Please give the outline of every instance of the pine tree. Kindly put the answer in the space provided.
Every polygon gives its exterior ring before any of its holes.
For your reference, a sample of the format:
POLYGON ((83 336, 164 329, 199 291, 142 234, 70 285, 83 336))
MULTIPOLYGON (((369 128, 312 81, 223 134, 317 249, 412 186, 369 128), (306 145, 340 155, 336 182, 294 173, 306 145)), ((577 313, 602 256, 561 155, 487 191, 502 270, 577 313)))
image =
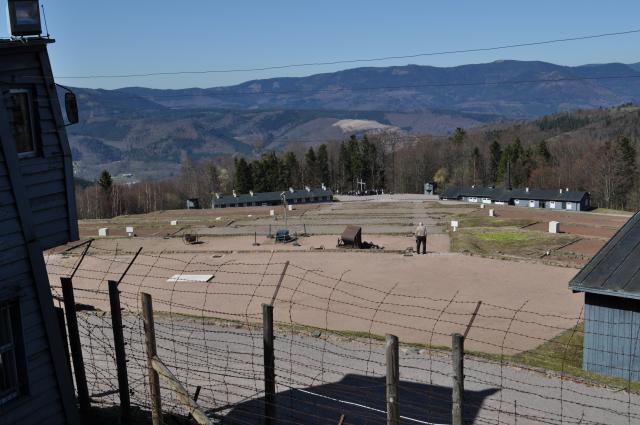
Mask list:
POLYGON ((284 156, 282 161, 281 174, 281 186, 283 189, 287 189, 291 187, 301 187, 300 176, 300 166, 295 153, 291 152, 287 152, 284 156))
POLYGON ((304 175, 305 184, 311 186, 317 185, 318 175, 318 163, 316 155, 313 147, 310 147, 305 156, 305 177, 304 175))
POLYGON ((552 157, 552 155, 548 148, 547 144, 545 140, 542 140, 538 143, 537 148, 537 154, 543 162, 544 164, 548 164, 551 163, 552 157))
POLYGON ((318 176, 321 183, 326 185, 330 187, 333 184, 330 180, 330 176, 329 159, 327 147, 324 143, 318 148, 317 157, 317 162, 318 176))
POLYGON ((466 131, 462 128, 458 127, 450 137, 450 141, 459 146, 463 143, 466 137, 466 131))
POLYGON ((235 190, 239 193, 246 193, 252 190, 253 184, 252 172, 251 168, 245 159, 241 157, 241 158, 235 160, 235 179, 234 186, 235 190))
POLYGON ((97 179, 97 184, 100 189, 100 193, 98 197, 99 208, 98 209, 100 218, 107 218, 112 216, 115 214, 113 206, 112 198, 113 190, 113 182, 112 178, 110 174, 107 170, 103 170, 98 180, 97 179))
POLYGON ((112 177, 106 169, 102 171, 100 176, 97 182, 98 185, 105 194, 110 194, 112 189, 113 182, 112 177))
POLYGON ((636 164, 636 150, 631 141, 626 137, 621 136, 616 139, 612 147, 614 160, 613 170, 614 174, 614 181, 616 186, 614 200, 618 206, 624 209, 627 205, 627 201, 636 182, 637 169, 636 164))
POLYGON ((491 182, 495 185, 498 180, 499 176, 499 170, 500 162, 502 155, 502 149, 500 143, 496 140, 494 140, 490 147, 489 173, 489 178, 491 182))

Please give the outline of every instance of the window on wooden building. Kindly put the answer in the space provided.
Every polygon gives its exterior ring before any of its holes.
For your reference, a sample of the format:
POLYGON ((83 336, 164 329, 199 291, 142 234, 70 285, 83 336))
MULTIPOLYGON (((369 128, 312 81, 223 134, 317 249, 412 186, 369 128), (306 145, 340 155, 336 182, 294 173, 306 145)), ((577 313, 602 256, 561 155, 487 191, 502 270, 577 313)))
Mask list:
POLYGON ((33 111, 30 91, 25 89, 13 89, 8 92, 7 105, 9 112, 10 125, 16 144, 18 155, 22 157, 31 156, 35 155, 37 150, 34 126, 33 111))
POLYGON ((25 382, 24 376, 25 372, 24 353, 22 342, 22 335, 18 302, 4 302, 0 303, 0 405, 1 405, 17 397, 24 392, 22 384, 25 382))

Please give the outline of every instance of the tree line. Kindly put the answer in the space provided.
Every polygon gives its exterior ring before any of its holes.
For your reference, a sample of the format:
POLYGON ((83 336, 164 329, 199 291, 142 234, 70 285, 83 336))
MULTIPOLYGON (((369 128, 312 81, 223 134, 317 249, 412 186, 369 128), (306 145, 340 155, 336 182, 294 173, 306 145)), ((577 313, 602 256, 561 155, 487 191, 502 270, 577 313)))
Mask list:
POLYGON ((592 192, 592 205, 610 208, 633 210, 640 208, 640 183, 638 179, 636 142, 640 119, 640 112, 625 124, 628 131, 605 131, 611 124, 609 115, 602 126, 576 137, 557 138, 566 130, 589 124, 593 118, 575 117, 544 118, 530 124, 480 131, 457 128, 447 137, 422 136, 414 137, 393 133, 356 137, 299 150, 280 153, 268 152, 257 158, 225 157, 214 160, 199 160, 183 157, 179 177, 163 180, 145 180, 128 184, 114 182, 106 169, 96 181, 77 186, 76 195, 79 218, 97 218, 149 212, 157 210, 184 208, 187 198, 198 198, 202 207, 209 207, 214 193, 278 191, 306 186, 317 187, 324 184, 338 194, 358 189, 358 181, 365 182, 367 189, 382 189, 389 193, 422 193, 424 182, 435 182, 439 192, 450 186, 468 186, 475 185, 505 187, 567 188, 592 192))

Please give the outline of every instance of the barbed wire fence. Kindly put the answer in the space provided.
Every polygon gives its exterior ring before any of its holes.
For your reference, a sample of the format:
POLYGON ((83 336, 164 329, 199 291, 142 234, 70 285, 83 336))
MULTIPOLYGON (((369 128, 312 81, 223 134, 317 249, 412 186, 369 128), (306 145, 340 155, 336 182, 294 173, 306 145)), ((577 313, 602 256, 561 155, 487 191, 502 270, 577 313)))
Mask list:
MULTIPOLYGON (((101 407, 120 406, 123 395, 118 371, 124 366, 117 360, 108 281, 118 282, 127 379, 131 405, 146 412, 153 408, 141 293, 152 296, 157 356, 212 423, 229 424, 314 424, 457 423, 452 411, 460 407, 462 423, 491 424, 628 424, 640 422, 640 407, 635 360, 639 329, 629 335, 631 351, 618 353, 611 347, 600 347, 601 353, 624 357, 629 366, 619 371, 620 378, 605 377, 582 371, 583 316, 544 314, 527 309, 526 299, 516 306, 498 306, 486 300, 463 300, 458 293, 447 299, 432 298, 403 292, 401 281, 382 288, 351 280, 347 271, 338 276, 279 260, 284 254, 270 256, 266 262, 244 262, 219 255, 130 252, 87 246, 46 257, 54 297, 64 304, 59 279, 73 276, 74 305, 90 404, 101 407), (456 374, 454 369, 456 352, 451 349, 453 333, 464 342, 464 369, 456 374), (389 384, 389 362, 397 362, 399 382, 389 384), (265 311, 271 310, 273 339, 268 341, 265 311), (383 335, 397 335, 399 342, 395 360, 393 343, 383 335), (271 360, 274 393, 267 392, 271 360), (193 281, 193 275, 213 276, 202 281, 193 281)), ((193 412, 173 386, 162 380, 160 393, 164 423, 185 423, 193 412)))

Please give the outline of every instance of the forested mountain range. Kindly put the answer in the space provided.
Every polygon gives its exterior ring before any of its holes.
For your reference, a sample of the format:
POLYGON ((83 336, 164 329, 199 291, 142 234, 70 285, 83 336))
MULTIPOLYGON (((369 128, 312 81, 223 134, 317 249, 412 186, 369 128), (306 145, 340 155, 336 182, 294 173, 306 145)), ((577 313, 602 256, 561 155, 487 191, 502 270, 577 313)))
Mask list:
POLYGON ((296 78, 278 78, 250 81, 235 86, 204 89, 162 90, 135 87, 113 90, 75 89, 80 101, 81 123, 68 128, 78 176, 93 177, 103 168, 110 168, 114 174, 131 173, 140 176, 163 177, 176 172, 183 157, 210 158, 237 153, 249 156, 272 150, 281 151, 345 138, 351 135, 393 133, 401 136, 446 135, 457 127, 470 128, 496 123, 529 120, 548 114, 582 108, 605 108, 640 100, 640 64, 607 64, 570 67, 541 62, 499 61, 491 63, 444 68, 414 65, 374 68, 368 67, 296 78))

